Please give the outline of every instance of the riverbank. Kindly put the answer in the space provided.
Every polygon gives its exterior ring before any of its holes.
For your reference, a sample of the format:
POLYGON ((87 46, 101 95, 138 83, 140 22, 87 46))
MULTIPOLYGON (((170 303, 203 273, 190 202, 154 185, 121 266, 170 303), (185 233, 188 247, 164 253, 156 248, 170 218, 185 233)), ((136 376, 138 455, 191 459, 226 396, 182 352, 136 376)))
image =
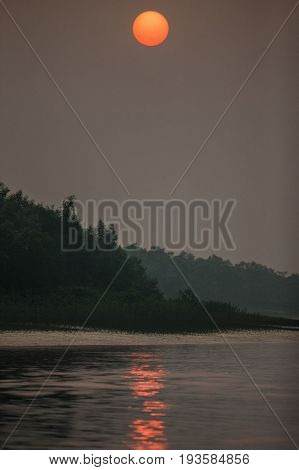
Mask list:
MULTIPOLYGON (((171 346, 198 345, 210 344, 215 346, 224 344, 224 338, 223 334, 217 333, 199 333, 171 334, 137 333, 123 332, 107 330, 97 330, 87 329, 83 331, 78 331, 78 329, 60 329, 26 330, 0 330, 0 349, 13 348, 52 348, 60 347, 65 348, 72 343, 72 348, 86 348, 94 346, 101 347, 143 346, 161 346, 166 345, 171 346)), ((286 341, 298 344, 299 331, 273 330, 267 329, 265 330, 249 330, 233 331, 229 330, 225 332, 225 340, 232 344, 246 344, 251 343, 260 344, 273 343, 280 344, 286 341)))

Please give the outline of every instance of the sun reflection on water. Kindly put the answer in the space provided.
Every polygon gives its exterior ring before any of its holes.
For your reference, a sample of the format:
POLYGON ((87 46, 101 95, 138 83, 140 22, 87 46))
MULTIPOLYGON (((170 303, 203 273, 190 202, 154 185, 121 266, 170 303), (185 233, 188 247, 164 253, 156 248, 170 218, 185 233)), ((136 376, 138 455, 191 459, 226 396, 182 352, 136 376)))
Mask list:
POLYGON ((159 395, 165 386, 165 380, 166 370, 158 363, 155 354, 145 353, 132 353, 130 357, 132 364, 126 377, 129 381, 133 397, 136 401, 135 405, 138 412, 139 416, 131 421, 129 425, 129 437, 132 444, 130 447, 135 450, 163 450, 167 448, 167 439, 165 433, 165 424, 164 420, 167 408, 167 403, 160 398, 159 395))

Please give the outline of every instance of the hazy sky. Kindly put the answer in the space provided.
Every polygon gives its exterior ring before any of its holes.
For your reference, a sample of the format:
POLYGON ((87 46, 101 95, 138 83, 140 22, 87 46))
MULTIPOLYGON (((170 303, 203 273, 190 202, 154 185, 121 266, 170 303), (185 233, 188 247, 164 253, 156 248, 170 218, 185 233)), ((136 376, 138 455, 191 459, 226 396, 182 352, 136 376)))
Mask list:
MULTIPOLYGON (((295 4, 294 0, 76 0, 5 0, 7 7, 128 188, 133 198, 168 198, 171 190, 295 4), (149 9, 159 10, 168 18, 171 29, 169 39, 162 47, 146 48, 137 43, 131 33, 132 23, 137 13, 149 9)), ((198 159, 177 190, 174 196, 187 200, 198 198, 237 198, 238 206, 232 220, 233 234, 238 247, 235 253, 220 253, 234 261, 255 260, 281 270, 299 271, 297 188, 298 174, 298 110, 299 56, 298 51, 299 12, 298 8, 198 159)), ((8 16, 0 5, 0 110, 1 118, 0 179, 12 189, 21 189, 36 200, 48 203, 59 203, 64 196, 75 194, 80 198, 111 198, 122 200, 128 196, 95 149, 8 16)))

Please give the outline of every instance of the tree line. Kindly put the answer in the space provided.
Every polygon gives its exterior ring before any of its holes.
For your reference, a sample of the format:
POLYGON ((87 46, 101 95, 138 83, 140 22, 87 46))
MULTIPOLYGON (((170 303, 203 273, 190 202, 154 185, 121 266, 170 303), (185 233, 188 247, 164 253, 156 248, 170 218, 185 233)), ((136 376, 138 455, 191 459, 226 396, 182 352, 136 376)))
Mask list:
MULTIPOLYGON (((151 251, 130 249, 119 246, 117 234, 113 226, 107 226, 101 219, 95 227, 84 228, 75 211, 74 197, 67 198, 59 208, 42 205, 31 200, 20 191, 12 193, 4 184, 0 184, 0 327, 40 325, 82 325, 87 315, 104 293, 103 300, 95 310, 87 326, 102 328, 122 329, 134 331, 206 331, 215 330, 215 325, 207 314, 207 309, 221 328, 258 328, 277 324, 277 320, 257 315, 245 314, 244 307, 258 305, 268 308, 295 307, 298 303, 298 275, 288 276, 253 263, 234 265, 215 256, 205 260, 185 253, 176 256, 159 248, 151 251), (98 249, 89 251, 88 244, 78 251, 66 251, 61 249, 62 241, 67 243, 69 232, 74 228, 79 238, 86 238, 92 246, 96 245, 98 249), (172 255, 205 304, 200 304, 193 292, 188 289, 171 262, 172 255)), ((289 325, 291 320, 281 320, 280 325, 289 325)))
MULTIPOLYGON (((59 209, 35 203, 21 192, 11 193, 5 185, 0 183, 0 256, 1 274, 0 289, 4 292, 21 292, 38 293, 72 287, 105 289, 127 258, 127 253, 118 245, 117 236, 113 226, 108 227, 100 220, 96 228, 84 229, 75 212, 73 197, 67 198, 59 209), (75 228, 79 237, 92 237, 104 249, 92 252, 85 248, 79 251, 62 251, 62 237, 68 237, 69 228, 75 228)), ((147 275, 145 269, 137 258, 130 257, 123 269, 113 284, 112 289, 117 292, 130 292, 132 296, 141 296, 145 298, 149 296, 157 297, 161 296, 157 287, 157 282, 150 279, 147 275)))

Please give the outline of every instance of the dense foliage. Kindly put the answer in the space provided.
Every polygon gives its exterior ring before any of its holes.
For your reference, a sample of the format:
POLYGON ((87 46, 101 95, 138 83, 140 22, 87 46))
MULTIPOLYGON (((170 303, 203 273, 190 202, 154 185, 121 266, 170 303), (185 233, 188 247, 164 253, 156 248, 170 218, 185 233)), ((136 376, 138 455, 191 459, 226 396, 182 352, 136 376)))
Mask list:
MULTIPOLYGON (((106 228, 101 220, 97 228, 85 230, 76 216, 74 209, 73 196, 63 202, 61 210, 35 203, 23 195, 21 191, 12 195, 4 185, 0 183, 0 257, 1 273, 0 288, 3 294, 8 292, 17 293, 39 293, 61 289, 78 287, 82 288, 105 289, 109 284, 123 264, 127 257, 126 251, 117 246, 117 237, 112 226, 106 228), (77 251, 62 251, 62 237, 66 238, 70 227, 75 228, 80 237, 87 236, 96 240, 105 249, 93 251, 85 249, 77 251)), ((156 286, 156 282, 149 279, 139 261, 135 258, 130 258, 113 284, 112 290, 119 292, 125 291, 127 295, 144 298, 151 297, 162 297, 156 286)))

